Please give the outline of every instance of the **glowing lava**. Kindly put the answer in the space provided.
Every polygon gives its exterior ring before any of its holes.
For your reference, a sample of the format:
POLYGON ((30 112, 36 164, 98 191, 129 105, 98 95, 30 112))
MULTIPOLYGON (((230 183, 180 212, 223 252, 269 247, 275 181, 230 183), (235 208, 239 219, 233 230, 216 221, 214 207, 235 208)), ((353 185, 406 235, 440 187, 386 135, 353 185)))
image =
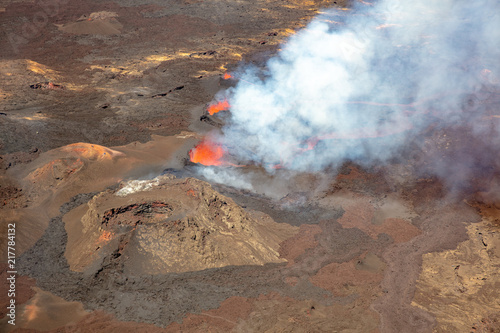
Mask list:
POLYGON ((223 77, 224 80, 227 80, 232 78, 231 74, 230 74, 226 72, 223 77))
POLYGON ((101 235, 99 237, 97 241, 97 242, 101 243, 102 242, 106 242, 110 241, 113 237, 113 234, 111 232, 107 231, 103 231, 101 235))
MULTIPOLYGON (((413 128, 409 115, 426 112, 415 108, 424 102, 421 101, 409 104, 388 104, 365 101, 351 101, 346 104, 363 104, 378 107, 382 106, 403 107, 402 114, 392 126, 386 126, 383 128, 378 128, 362 127, 341 133, 337 132, 326 133, 310 137, 304 141, 293 144, 282 143, 283 149, 291 153, 287 158, 281 158, 279 163, 273 165, 267 163, 267 168, 278 169, 286 168, 302 155, 308 151, 314 150, 319 142, 329 140, 350 140, 385 137, 401 133, 409 130, 413 128)), ((201 164, 207 166, 224 166, 243 167, 247 165, 234 164, 223 160, 227 152, 225 147, 207 139, 205 139, 189 152, 191 162, 201 164)), ((230 106, 226 99, 215 104, 211 105, 208 109, 209 114, 212 115, 223 110, 227 110, 230 106)))
POLYGON ((220 145, 213 142, 208 139, 205 139, 199 143, 199 144, 189 151, 190 161, 194 163, 198 163, 207 166, 214 166, 231 165, 223 161, 223 158, 225 154, 224 148, 220 145))
POLYGON ((210 115, 212 115, 219 112, 224 110, 228 110, 230 107, 229 103, 227 100, 223 100, 213 105, 209 106, 208 110, 207 110, 210 115))

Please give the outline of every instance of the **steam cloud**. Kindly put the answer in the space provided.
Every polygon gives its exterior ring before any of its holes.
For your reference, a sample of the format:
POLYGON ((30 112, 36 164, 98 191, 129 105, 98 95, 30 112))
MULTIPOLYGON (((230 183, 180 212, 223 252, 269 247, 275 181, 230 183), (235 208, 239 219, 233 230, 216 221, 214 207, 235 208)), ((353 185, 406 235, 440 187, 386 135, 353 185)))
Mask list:
MULTIPOLYGON (((290 38, 278 55, 270 59, 265 68, 247 67, 239 75, 240 80, 237 86, 221 93, 231 104, 231 118, 218 139, 242 160, 252 160, 266 167, 280 163, 289 169, 301 171, 314 171, 330 166, 338 166, 347 159, 365 165, 388 160, 407 143, 409 133, 418 133, 428 127, 431 122, 440 126, 468 126, 474 135, 483 136, 483 128, 476 128, 469 122, 487 109, 481 106, 497 89, 500 70, 500 4, 493 0, 466 1, 458 0, 431 1, 421 0, 410 1, 382 0, 372 5, 358 4, 350 13, 332 10, 315 18, 307 27, 290 38), (319 138, 313 149, 297 152, 311 143, 319 138), (463 105, 468 102, 468 110, 463 105)), ((498 146, 498 137, 491 137, 488 144, 498 146)))

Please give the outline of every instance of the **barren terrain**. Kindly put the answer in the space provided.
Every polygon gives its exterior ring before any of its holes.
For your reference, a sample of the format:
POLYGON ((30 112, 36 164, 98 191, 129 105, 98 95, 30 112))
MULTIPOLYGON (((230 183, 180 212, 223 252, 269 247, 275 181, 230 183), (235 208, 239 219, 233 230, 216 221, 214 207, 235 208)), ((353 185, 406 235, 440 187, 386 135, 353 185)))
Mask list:
MULTIPOLYGON (((429 128, 413 146, 389 163, 368 168, 347 160, 340 169, 310 173, 278 169, 271 175, 258 166, 223 166, 254 181, 252 189, 208 181, 199 170, 205 167, 188 162, 189 152, 207 132, 222 125, 225 115, 207 116, 206 108, 218 91, 236 84, 234 79, 224 79, 224 74, 251 62, 261 67, 279 49, 281 43, 325 7, 336 7, 340 16, 349 14, 349 1, 332 1, 118 0, 113 2, 62 0, 49 3, 18 0, 0 2, 0 221, 0 332, 468 332, 500 332, 500 275, 499 200, 487 185, 498 181, 499 171, 492 168, 496 157, 476 163, 471 183, 452 190, 434 174, 425 156, 434 155, 444 159, 483 148, 482 143, 468 138, 467 130, 429 128), (16 326, 8 324, 7 225, 16 224, 16 326)), ((498 114, 500 96, 497 91, 481 104, 492 114, 498 114)), ((478 126, 487 126, 499 118, 476 119, 478 126)), ((401 138, 408 134, 402 129, 393 133, 401 138)))

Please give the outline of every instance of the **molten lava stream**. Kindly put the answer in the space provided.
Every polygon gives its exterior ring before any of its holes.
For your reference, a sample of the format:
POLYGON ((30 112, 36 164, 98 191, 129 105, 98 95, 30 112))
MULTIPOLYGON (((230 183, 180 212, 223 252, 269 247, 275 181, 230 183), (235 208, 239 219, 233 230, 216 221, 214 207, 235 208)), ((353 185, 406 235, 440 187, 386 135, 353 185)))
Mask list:
POLYGON ((201 164, 207 166, 226 166, 239 167, 243 167, 246 165, 237 165, 224 160, 224 158, 227 154, 226 149, 222 145, 213 142, 209 139, 203 139, 199 144, 189 151, 190 160, 191 162, 201 164))
POLYGON ((192 149, 189 151, 190 161, 194 163, 198 163, 208 166, 216 165, 215 166, 223 165, 224 163, 222 159, 224 156, 225 152, 222 146, 214 143, 209 140, 205 139, 202 141, 192 149))
POLYGON ((207 110, 210 115, 212 115, 221 111, 228 110, 230 107, 229 103, 226 99, 215 104, 209 106, 207 110))

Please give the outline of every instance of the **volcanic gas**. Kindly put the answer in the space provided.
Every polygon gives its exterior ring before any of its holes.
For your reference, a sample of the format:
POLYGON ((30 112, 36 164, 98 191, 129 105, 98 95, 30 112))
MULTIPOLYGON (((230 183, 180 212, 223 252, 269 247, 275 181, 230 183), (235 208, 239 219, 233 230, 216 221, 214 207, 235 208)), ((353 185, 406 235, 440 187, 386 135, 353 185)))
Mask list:
MULTIPOLYGON (((294 156, 307 141, 308 154, 302 154, 299 163, 290 163, 287 167, 300 171, 312 171, 324 169, 330 166, 338 167, 346 160, 353 160, 366 165, 387 161, 399 154, 411 139, 401 134, 411 128, 413 136, 418 136, 438 118, 441 126, 474 126, 471 118, 486 111, 480 102, 492 95, 490 87, 496 83, 488 77, 499 72, 500 68, 491 61, 499 56, 498 39, 485 33, 495 31, 499 18, 483 8, 497 8, 493 1, 485 0, 470 6, 463 3, 452 6, 419 1, 403 4, 393 0, 386 0, 371 6, 360 5, 355 7, 352 15, 327 10, 304 29, 293 36, 265 66, 247 66, 239 71, 237 84, 221 94, 227 99, 214 105, 208 112, 213 114, 230 105, 231 114, 218 139, 222 145, 233 146, 237 160, 250 160, 259 165, 275 165, 276 158, 294 156), (464 112, 463 107, 468 100, 478 100, 474 112, 464 112), (468 14, 480 17, 487 15, 488 19, 466 19, 468 14), (323 142, 331 139, 343 140, 334 144, 323 142), (414 16, 422 10, 429 14, 422 17, 414 16), (440 15, 446 15, 450 19, 443 21, 440 15)), ((448 161, 440 167, 446 169, 455 165, 455 161, 448 161)), ((475 136, 482 136, 481 130, 474 130, 475 136)))

